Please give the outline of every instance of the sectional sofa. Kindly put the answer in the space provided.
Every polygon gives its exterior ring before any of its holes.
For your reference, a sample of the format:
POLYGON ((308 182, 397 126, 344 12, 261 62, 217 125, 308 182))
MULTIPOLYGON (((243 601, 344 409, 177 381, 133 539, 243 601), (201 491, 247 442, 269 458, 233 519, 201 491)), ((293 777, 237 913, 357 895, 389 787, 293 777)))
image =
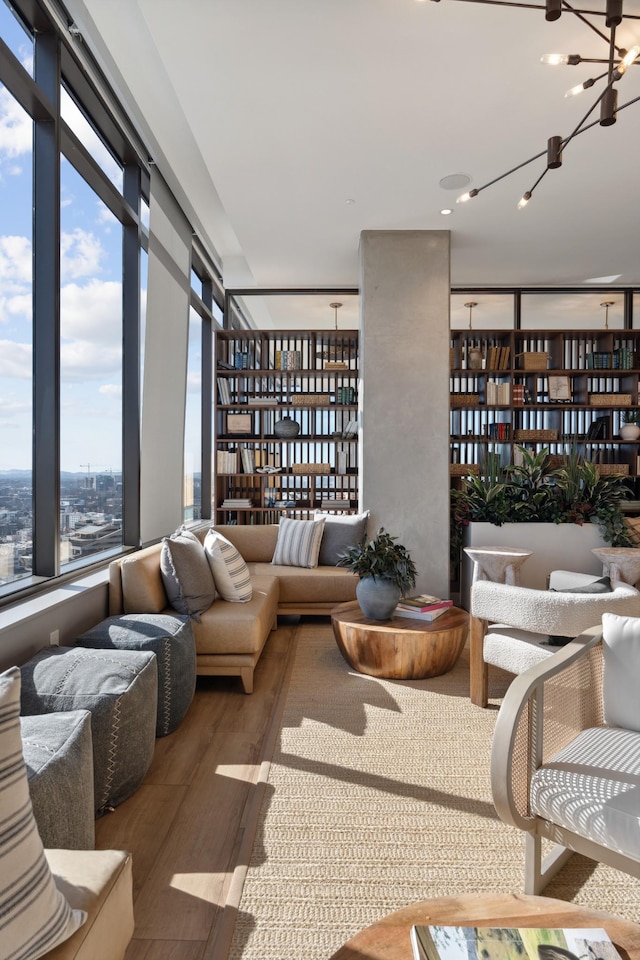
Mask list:
MULTIPOLYGON (((319 614, 327 615, 335 605, 355 599, 357 576, 335 564, 340 551, 366 534, 367 514, 353 516, 329 516, 324 519, 317 566, 273 562, 283 524, 213 526, 207 523, 190 528, 203 545, 211 529, 233 545, 246 563, 252 586, 251 599, 245 602, 228 601, 217 595, 213 602, 192 619, 197 655, 197 674, 202 675, 240 675, 245 693, 252 693, 254 669, 269 633, 277 625, 277 615, 319 614)), ((169 598, 161 566, 163 543, 158 543, 113 561, 109 573, 109 615, 177 613, 169 598)), ((310 523, 314 521, 292 521, 296 523, 310 523)))

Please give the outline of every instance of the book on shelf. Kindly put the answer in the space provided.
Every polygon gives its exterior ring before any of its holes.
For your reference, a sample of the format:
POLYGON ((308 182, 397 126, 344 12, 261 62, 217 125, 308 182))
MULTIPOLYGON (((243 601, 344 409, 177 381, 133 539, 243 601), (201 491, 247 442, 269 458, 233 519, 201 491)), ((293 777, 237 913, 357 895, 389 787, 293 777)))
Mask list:
POLYGON ((218 390, 221 404, 226 405, 231 404, 231 400, 229 383, 227 379, 223 377, 218 377, 217 382, 218 390))
POLYGON ((432 622, 448 612, 452 608, 449 606, 439 607, 435 607, 429 610, 423 610, 406 606, 397 605, 394 611, 394 615, 400 617, 420 620, 426 622, 432 622))
POLYGON ((234 509, 249 508, 253 506, 252 500, 248 498, 236 498, 230 497, 223 500, 221 507, 221 509, 234 509))
POLYGON ((238 462, 237 451, 219 450, 216 453, 216 463, 217 473, 222 474, 230 474, 237 473, 238 462))
POLYGON ((256 466, 254 451, 248 447, 241 447, 240 449, 243 472, 247 474, 254 474, 256 466))
POLYGON ((410 936, 414 960, 463 960, 486 957, 490 960, 577 960, 587 957, 597 960, 621 960, 620 954, 605 930, 601 928, 464 927, 418 924, 411 927, 410 936))
POLYGON ((397 606, 407 607, 423 611, 427 611, 443 607, 449 607, 453 605, 453 601, 449 599, 443 599, 435 596, 424 594, 414 596, 401 598, 397 606))

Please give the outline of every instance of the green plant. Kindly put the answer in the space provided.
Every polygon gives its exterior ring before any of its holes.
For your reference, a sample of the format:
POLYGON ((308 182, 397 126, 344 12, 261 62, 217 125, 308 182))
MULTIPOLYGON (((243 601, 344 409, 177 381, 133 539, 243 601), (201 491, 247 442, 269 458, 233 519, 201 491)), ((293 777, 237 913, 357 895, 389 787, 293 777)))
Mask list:
POLYGON ((455 566, 460 559, 465 527, 472 521, 485 521, 500 526, 507 522, 595 523, 604 539, 616 547, 632 545, 621 508, 622 501, 631 495, 622 475, 599 476, 597 467, 583 457, 575 444, 560 466, 553 466, 547 448, 535 453, 519 447, 521 463, 504 468, 500 475, 471 476, 462 481, 460 488, 451 490, 450 560, 455 566))
POLYGON ((636 408, 624 409, 621 413, 621 422, 624 424, 640 424, 640 407, 636 408))
POLYGON ((344 551, 339 558, 337 565, 347 568, 362 578, 370 577, 389 580, 398 586, 404 595, 416 585, 417 570, 414 563, 405 547, 395 541, 399 538, 389 535, 382 526, 376 533, 373 539, 367 541, 366 539, 344 551))

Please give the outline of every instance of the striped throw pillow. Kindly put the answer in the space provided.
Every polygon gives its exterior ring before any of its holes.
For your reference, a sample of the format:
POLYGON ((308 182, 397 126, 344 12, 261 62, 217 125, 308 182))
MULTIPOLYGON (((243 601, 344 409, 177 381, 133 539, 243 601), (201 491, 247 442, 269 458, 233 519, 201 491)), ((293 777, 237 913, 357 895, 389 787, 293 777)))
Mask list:
POLYGON ((325 523, 325 517, 318 517, 314 520, 300 520, 281 517, 278 532, 278 536, 272 562, 272 564, 313 568, 318 567, 318 559, 325 523))
POLYGON ((57 889, 46 859, 33 814, 23 756, 20 723, 20 697, 21 673, 16 666, 0 674, 0 949, 2 956, 17 960, 35 960, 70 937, 87 919, 85 911, 72 910, 62 893, 57 889))
POLYGON ((225 600, 233 602, 246 602, 252 599, 252 585, 249 570, 243 558, 235 546, 218 532, 212 529, 207 532, 204 542, 204 549, 213 577, 217 593, 225 600))

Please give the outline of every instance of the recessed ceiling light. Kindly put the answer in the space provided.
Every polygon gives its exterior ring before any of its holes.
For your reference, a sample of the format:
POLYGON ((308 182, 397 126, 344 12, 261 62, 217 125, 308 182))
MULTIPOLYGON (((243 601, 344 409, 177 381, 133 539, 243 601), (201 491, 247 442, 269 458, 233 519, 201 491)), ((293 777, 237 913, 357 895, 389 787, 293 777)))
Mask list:
POLYGON ((445 216, 450 215, 454 212, 451 208, 445 208, 440 210, 440 214, 445 216))
POLYGON ((347 202, 345 203, 350 205, 355 204, 355 200, 351 198, 348 198, 344 201, 347 202))
POLYGON ((451 190, 458 190, 468 185, 471 181, 471 176, 461 173, 456 173, 458 174, 447 175, 439 181, 439 184, 442 189, 451 190))

